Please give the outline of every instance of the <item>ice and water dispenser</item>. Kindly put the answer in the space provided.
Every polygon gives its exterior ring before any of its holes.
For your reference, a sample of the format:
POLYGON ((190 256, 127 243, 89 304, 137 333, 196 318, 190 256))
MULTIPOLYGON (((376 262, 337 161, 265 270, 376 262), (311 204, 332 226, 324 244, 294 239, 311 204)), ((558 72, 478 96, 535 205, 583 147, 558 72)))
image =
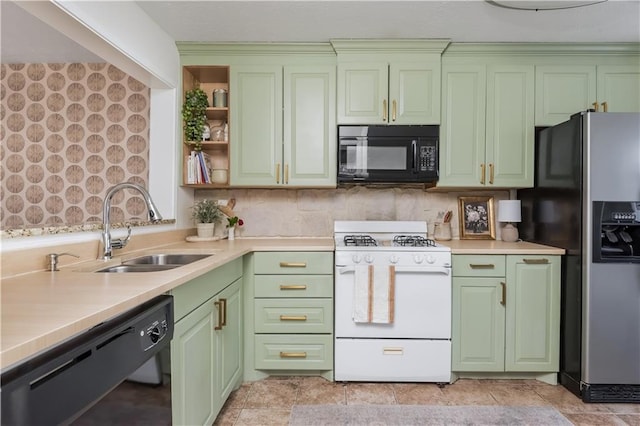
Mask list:
POLYGON ((594 242, 593 247, 593 261, 599 263, 640 263, 640 201, 627 202, 595 201, 593 205, 594 242))

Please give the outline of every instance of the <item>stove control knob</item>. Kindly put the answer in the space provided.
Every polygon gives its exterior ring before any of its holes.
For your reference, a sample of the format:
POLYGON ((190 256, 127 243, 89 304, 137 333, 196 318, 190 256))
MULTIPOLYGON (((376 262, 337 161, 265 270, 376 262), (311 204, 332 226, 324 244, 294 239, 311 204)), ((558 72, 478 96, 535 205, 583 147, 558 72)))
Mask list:
POLYGON ((424 261, 424 257, 423 255, 416 254, 413 258, 415 263, 420 264, 424 261))
POLYGON ((395 264, 397 264, 399 261, 399 257, 395 255, 392 255, 389 259, 390 263, 395 264))
POLYGON ((432 264, 434 264, 436 260, 432 255, 428 255, 426 258, 427 263, 432 264))
POLYGON ((361 258, 360 256, 356 254, 357 255, 353 255, 352 258, 353 262, 357 264, 361 262, 361 258))
POLYGON ((373 263, 374 259, 373 256, 369 255, 366 255, 365 258, 365 262, 370 264, 373 263))

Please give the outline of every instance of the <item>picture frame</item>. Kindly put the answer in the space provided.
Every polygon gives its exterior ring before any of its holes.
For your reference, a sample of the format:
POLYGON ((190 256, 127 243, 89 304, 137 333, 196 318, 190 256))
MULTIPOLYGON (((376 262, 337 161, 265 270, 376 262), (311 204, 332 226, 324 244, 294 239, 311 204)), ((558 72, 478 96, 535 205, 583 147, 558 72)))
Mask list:
POLYGON ((495 240, 494 199, 492 196, 475 196, 473 197, 458 197, 459 207, 459 217, 460 239, 480 239, 495 240))

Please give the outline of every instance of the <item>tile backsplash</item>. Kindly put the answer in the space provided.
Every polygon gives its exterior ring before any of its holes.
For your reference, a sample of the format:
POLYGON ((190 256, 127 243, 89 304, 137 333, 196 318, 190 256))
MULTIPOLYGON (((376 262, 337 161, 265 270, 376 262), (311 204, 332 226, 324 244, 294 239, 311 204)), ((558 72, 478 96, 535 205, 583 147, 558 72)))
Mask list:
MULTIPOLYGON (((150 88, 113 66, 105 63, 34 63, 30 64, 0 64, 1 80, 1 139, 2 180, 0 229, 85 224, 102 221, 102 201, 107 190, 116 183, 128 181, 148 187, 150 88)), ((121 191, 114 196, 111 216, 114 222, 136 219, 146 219, 146 209, 143 199, 136 193, 121 191)))
MULTIPOLYGON (((235 231, 238 237, 331 237, 333 233, 333 224, 335 220, 416 220, 427 221, 430 236, 432 236, 434 224, 439 214, 448 210, 453 210, 452 229, 454 238, 459 238, 458 219, 458 196, 479 195, 471 192, 431 192, 413 188, 374 188, 358 187, 331 189, 301 189, 295 190, 263 189, 201 190, 196 191, 196 199, 209 198, 219 200, 237 199, 234 213, 244 220, 244 225, 235 231)), ((498 200, 510 198, 507 190, 490 192, 483 191, 481 195, 494 196, 494 208, 498 200)), ((217 227, 216 234, 220 235, 225 232, 226 220, 217 227)), ((189 206, 185 206, 185 214, 189 214, 189 206)))

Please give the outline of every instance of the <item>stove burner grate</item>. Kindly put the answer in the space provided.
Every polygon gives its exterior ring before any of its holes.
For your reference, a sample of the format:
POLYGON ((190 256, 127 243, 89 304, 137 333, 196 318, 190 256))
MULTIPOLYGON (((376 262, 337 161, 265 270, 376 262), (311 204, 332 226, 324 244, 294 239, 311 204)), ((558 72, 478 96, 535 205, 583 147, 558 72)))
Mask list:
POLYGON ((436 244, 434 240, 428 239, 421 236, 407 235, 398 235, 393 238, 393 246, 418 247, 435 247, 436 244))
POLYGON ((345 246, 377 246, 378 244, 376 240, 372 237, 368 235, 345 235, 344 240, 345 246))

